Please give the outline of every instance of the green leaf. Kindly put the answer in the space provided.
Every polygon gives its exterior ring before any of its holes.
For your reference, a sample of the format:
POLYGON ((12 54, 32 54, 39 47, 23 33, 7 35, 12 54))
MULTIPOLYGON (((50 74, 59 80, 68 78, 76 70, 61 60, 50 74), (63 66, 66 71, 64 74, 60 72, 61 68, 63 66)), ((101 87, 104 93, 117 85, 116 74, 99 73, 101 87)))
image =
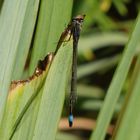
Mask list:
POLYGON ((128 11, 127 12, 127 8, 124 2, 125 1, 119 0, 117 1, 113 0, 114 5, 119 13, 120 14, 123 16, 125 16, 126 15, 128 11))
POLYGON ((59 39, 60 34, 61 34, 65 27, 68 23, 70 18, 72 6, 72 0, 66 0, 68 1, 60 0, 42 0, 40 5, 40 9, 38 19, 35 35, 34 39, 33 48, 31 56, 31 61, 29 70, 29 74, 33 74, 32 73, 38 61, 39 60, 45 57, 45 56, 48 52, 52 52, 55 50, 57 43, 59 39))
POLYGON ((38 10, 39 4, 39 0, 29 0, 26 8, 25 17, 23 23, 19 41, 17 53, 16 57, 16 61, 13 73, 13 75, 12 79, 20 79, 23 73, 24 68, 28 53, 29 49, 32 39, 34 28, 37 17, 38 10))
POLYGON ((1 44, 0 49, 0 67, 1 71, 0 78, 0 92, 1 96, 0 101, 0 123, 1 123, 3 115, 7 97, 9 87, 11 79, 13 74, 14 64, 16 61, 16 54, 19 46, 19 42, 21 39, 21 34, 23 26, 23 23, 26 17, 26 12, 29 2, 29 0, 9 0, 5 0, 3 4, 3 5, 0 17, 0 40, 1 44))
POLYGON ((107 93, 103 106, 99 115, 96 128, 94 132, 91 137, 91 140, 103 140, 105 136, 107 128, 113 114, 115 107, 125 80, 133 57, 137 46, 140 42, 139 38, 140 34, 140 14, 139 14, 136 25, 129 41, 127 47, 126 47, 121 61, 116 71, 110 86, 107 93))
POLYGON ((140 126, 140 114, 139 110, 140 102, 140 93, 139 95, 140 87, 140 55, 139 55, 135 68, 132 79, 130 83, 130 85, 128 89, 128 92, 126 96, 126 100, 125 100, 123 108, 120 114, 114 135, 113 140, 123 140, 125 139, 130 140, 135 139, 133 140, 138 140, 140 136, 139 132, 140 126))
MULTIPOLYGON (((45 57, 45 64, 47 64, 46 70, 42 72, 37 68, 33 76, 26 80, 16 81, 11 85, 11 89, 9 94, 3 121, 1 125, 0 133, 0 137, 5 140, 19 140, 23 138, 31 140, 32 139, 38 139, 39 136, 42 140, 47 138, 55 139, 55 136, 61 113, 63 105, 65 93, 65 90, 67 86, 69 75, 71 67, 72 53, 72 47, 73 43, 71 39, 71 41, 63 43, 58 54, 54 58, 52 63, 52 54, 48 55, 47 60, 45 57), (47 76, 46 80, 45 85, 43 84, 46 76, 47 76), (49 66, 50 67, 49 74, 48 72, 49 66)), ((41 68, 44 67, 44 62, 41 66, 41 68)))
POLYGON ((87 85, 82 84, 78 84, 77 87, 77 92, 79 97, 94 98, 100 99, 104 97, 104 91, 100 88, 95 86, 95 87, 87 85))
MULTIPOLYGON (((58 1, 56 0, 41 0, 40 6, 39 4, 39 0, 4 0, 2 7, 0 18, 0 40, 1 44, 0 49, 0 67, 1 71, 0 80, 0 92, 1 96, 0 101, 0 128, 4 127, 3 123, 5 122, 5 117, 2 116, 5 114, 5 109, 6 101, 8 94, 10 83, 12 78, 17 78, 21 77, 23 73, 22 73, 29 49, 33 42, 33 48, 36 49, 36 53, 32 52, 31 59, 31 65, 33 61, 35 63, 30 67, 31 71, 31 76, 37 63, 40 58, 44 58, 49 50, 54 50, 57 44, 60 35, 62 31, 65 26, 65 22, 67 24, 70 17, 72 6, 73 1, 69 0, 66 2, 63 0, 58 1), (34 27, 36 21, 36 29, 34 27), (41 54, 38 58, 38 53, 41 54), (35 55, 35 61, 33 56, 35 55), (38 9, 38 5, 39 7, 39 12, 38 9), (37 12, 39 13, 37 16, 37 12)), ((27 128, 28 128, 30 120, 29 120, 22 126, 22 130, 27 131, 23 133, 25 131, 19 131, 14 139, 23 138, 24 135, 25 140, 26 138, 25 133, 27 134, 29 132, 27 128)), ((15 117, 12 122, 13 123, 9 123, 10 126, 14 123, 14 119, 19 116, 19 112, 13 117, 15 117)), ((3 133, 5 130, 0 130, 0 135, 5 137, 3 133)), ((22 105, 24 106, 26 104, 23 97, 22 105)), ((11 131, 11 128, 7 127, 7 129, 9 128, 10 130, 7 131, 8 135, 6 138, 9 136, 9 131, 11 131)), ((15 101, 12 106, 16 107, 16 101, 15 101)), ((32 91, 28 90, 27 93, 29 93, 32 91)), ((30 88, 35 88, 31 86, 30 88)), ((35 104, 39 104, 38 102, 35 104)), ((8 121, 11 121, 12 117, 11 119, 8 121)), ((31 114, 32 115, 35 113, 31 114)))
POLYGON ((112 67, 117 64, 120 59, 120 55, 116 55, 118 56, 114 56, 110 58, 106 58, 99 60, 95 62, 90 62, 92 63, 82 65, 78 67, 78 73, 77 71, 78 75, 78 78, 81 78, 92 73, 94 73, 100 70, 101 70, 112 67))
POLYGON ((43 92, 39 109, 39 112, 35 128, 33 140, 37 140, 39 139, 44 140, 48 139, 54 140, 56 135, 57 127, 60 118, 63 105, 65 93, 65 90, 67 86, 70 69, 71 65, 72 53, 72 41, 68 42, 70 43, 66 43, 66 45, 61 47, 56 56, 54 59, 47 77, 43 91, 43 92))
MULTIPOLYGON (((97 110, 97 111, 102 108, 103 104, 103 101, 99 100, 86 100, 88 101, 84 101, 80 106, 81 109, 88 110, 95 110, 93 111, 97 110)), ((117 103, 119 104, 116 104, 114 111, 116 113, 118 113, 120 110, 122 106, 121 107, 121 103, 117 103)))
POLYGON ((79 41, 79 46, 80 46, 78 50, 79 50, 79 54, 83 53, 88 50, 94 50, 108 46, 110 47, 111 46, 112 48, 112 45, 122 45, 126 44, 126 43, 128 39, 128 35, 126 33, 120 32, 106 32, 102 33, 97 33, 93 35, 88 35, 87 37, 85 36, 86 37, 81 37, 81 39, 79 41))
POLYGON ((0 135, 1 139, 8 140, 9 140, 10 136, 14 134, 16 130, 17 133, 16 134, 20 134, 18 137, 16 135, 15 139, 22 139, 23 134, 25 139, 30 137, 26 134, 30 134, 34 129, 35 119, 37 115, 38 109, 36 111, 36 107, 37 109, 39 105, 39 99, 41 96, 41 89, 42 87, 48 72, 50 66, 52 61, 52 54, 49 54, 48 57, 39 65, 35 71, 35 73, 29 79, 25 80, 17 81, 13 81, 11 85, 10 92, 8 96, 7 104, 6 105, 6 109, 1 126, 0 131, 0 135), (43 66, 45 66, 45 71, 41 69, 40 65, 42 65, 43 62, 43 66), (27 118, 22 121, 25 123, 20 123, 22 119, 22 118, 27 118), (30 124, 28 127, 27 124, 30 124), (38 95, 39 93, 39 98, 37 95, 38 95), (34 102, 33 103, 33 104, 30 103, 34 102), (20 133, 22 132, 22 135, 20 133), (37 100, 36 97, 36 96, 37 96, 37 100), (30 106, 31 104, 31 108, 30 106), (16 128, 17 126, 17 130, 16 128))

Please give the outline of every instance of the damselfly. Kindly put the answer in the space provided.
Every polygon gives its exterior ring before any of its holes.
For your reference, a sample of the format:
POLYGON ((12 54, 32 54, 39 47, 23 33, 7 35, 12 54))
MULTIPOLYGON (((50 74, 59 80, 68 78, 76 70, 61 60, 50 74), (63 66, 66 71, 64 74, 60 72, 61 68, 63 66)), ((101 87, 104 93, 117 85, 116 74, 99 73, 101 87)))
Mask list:
POLYGON ((76 90, 77 78, 77 56, 78 42, 80 35, 80 33, 82 25, 85 15, 79 15, 75 17, 74 17, 65 30, 62 34, 58 43, 57 48, 55 53, 56 53, 61 45, 61 44, 67 35, 71 36, 69 38, 69 40, 72 36, 73 40, 73 52, 72 67, 71 84, 70 98, 69 101, 69 117, 68 119, 70 128, 73 124, 73 107, 77 99, 76 91, 77 89, 76 90))
MULTIPOLYGON (((56 54, 59 48, 63 42, 65 42, 68 35, 70 40, 72 36, 73 42, 73 51, 72 68, 72 73, 71 84, 71 88, 69 104, 70 111, 69 114, 69 126, 71 127, 73 123, 73 107, 75 103, 77 98, 76 93, 77 74, 77 52, 78 42, 80 34, 81 28, 85 15, 79 15, 72 19, 72 20, 68 25, 64 32, 62 33, 58 43, 57 46, 56 51, 53 53, 56 54)), ((21 112, 13 127, 13 129, 10 136, 9 140, 11 140, 12 139, 14 134, 22 119, 25 113, 31 104, 34 99, 37 95, 36 92, 30 99, 27 103, 26 105, 21 112)), ((55 56, 54 54, 53 57, 55 56)))

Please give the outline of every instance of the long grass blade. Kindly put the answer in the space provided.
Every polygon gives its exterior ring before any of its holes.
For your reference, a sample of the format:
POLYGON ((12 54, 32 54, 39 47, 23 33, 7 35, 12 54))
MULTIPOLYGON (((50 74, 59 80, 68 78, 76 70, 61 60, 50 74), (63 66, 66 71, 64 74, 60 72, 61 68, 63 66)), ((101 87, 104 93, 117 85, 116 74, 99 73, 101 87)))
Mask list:
POLYGON ((18 48, 19 40, 20 42, 21 33, 23 25, 23 20, 24 22, 26 10, 28 3, 29 0, 16 0, 8 1, 10 0, 5 0, 3 4, 3 5, 0 17, 0 43, 1 41, 0 50, 0 67, 1 71, 0 78, 0 116, 0 122, 1 122, 5 106, 8 92, 10 83, 12 76, 14 65, 14 64, 16 60, 16 53, 18 48))
POLYGON ((29 50, 31 43, 34 31, 34 29, 37 17, 39 6, 40 0, 29 0, 27 6, 25 15, 25 19, 24 19, 22 28, 20 38, 18 45, 18 48, 16 58, 16 62, 14 68, 13 75, 12 79, 21 79, 26 61, 29 51, 29 50))
POLYGON ((70 70, 72 58, 72 41, 66 43, 67 45, 61 47, 54 59, 47 77, 44 88, 40 106, 39 108, 39 112, 38 116, 34 133, 35 134, 33 138, 33 140, 37 140, 39 139, 44 140, 48 139, 54 140, 55 138, 56 133, 58 124, 60 117, 64 100, 66 86, 67 86, 69 74, 70 74, 70 70))
POLYGON ((54 52, 55 49, 57 45, 59 38, 60 35, 64 29, 70 18, 72 6, 73 1, 71 0, 63 1, 65 0, 42 0, 40 6, 40 11, 38 17, 38 21, 35 35, 31 57, 31 61, 29 70, 29 74, 33 74, 32 73, 38 61, 39 60, 45 57, 48 52, 54 52))
POLYGON ((92 135, 91 136, 91 140, 103 140, 105 136, 107 128, 113 114, 115 106, 119 97, 121 90, 127 75, 130 65, 132 61, 132 59, 138 43, 140 42, 139 38, 140 34, 140 13, 137 19, 136 25, 129 41, 127 47, 126 47, 121 61, 116 71, 110 86, 108 90, 107 95, 105 99, 104 104, 99 115, 96 128, 92 135))
POLYGON ((139 132, 140 124, 140 116, 139 107, 138 107, 140 104, 140 96, 139 92, 140 90, 140 54, 139 56, 133 73, 132 79, 130 83, 130 85, 128 89, 128 94, 127 92, 126 98, 124 103, 123 108, 120 114, 120 116, 118 120, 114 134, 112 139, 115 140, 121 140, 125 139, 130 140, 135 139, 133 140, 138 140, 140 136, 139 132))
POLYGON ((41 90, 46 77, 50 66, 52 62, 53 55, 51 54, 49 54, 44 61, 41 62, 36 69, 33 75, 27 79, 25 80, 17 81, 13 81, 10 87, 10 91, 9 93, 7 102, 6 107, 6 111, 5 111, 3 120, 1 125, 0 134, 0 138, 6 140, 13 140, 13 136, 15 136, 14 139, 17 140, 15 139, 29 138, 29 133, 31 136, 31 131, 33 131, 35 122, 38 110, 36 112, 36 107, 37 109, 39 105, 39 98, 40 99, 41 95, 41 90), (41 66, 40 68, 40 64, 42 66, 43 64, 44 68, 43 70, 41 66), (36 95, 40 95, 38 100, 38 96, 36 95), (26 124, 30 124, 29 126, 26 124), (31 128, 31 124, 33 125, 31 128), (19 133, 21 132, 22 134, 19 133), (16 132, 16 136, 15 134, 16 132))

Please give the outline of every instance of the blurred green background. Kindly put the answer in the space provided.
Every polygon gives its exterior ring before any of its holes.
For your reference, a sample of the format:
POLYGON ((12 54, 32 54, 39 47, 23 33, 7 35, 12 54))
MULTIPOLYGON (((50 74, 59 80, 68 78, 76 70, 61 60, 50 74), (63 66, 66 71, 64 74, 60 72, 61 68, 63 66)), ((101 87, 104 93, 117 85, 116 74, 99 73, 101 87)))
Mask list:
MULTIPOLYGON (((68 127, 63 130, 69 132, 74 135, 79 137, 80 140, 90 139, 89 138, 93 129, 95 129, 95 125, 98 114, 103 104, 104 98, 111 81, 114 73, 118 64, 122 57, 122 53, 134 26, 134 24, 140 8, 140 0, 75 0, 73 6, 72 17, 73 17, 79 14, 86 14, 86 15, 82 30, 82 34, 79 41, 78 52, 79 53, 78 60, 78 98, 77 103, 75 107, 74 113, 75 117, 75 123, 74 127, 69 129, 68 127)), ((115 110, 112 120, 107 133, 106 138, 108 140, 112 134, 112 130, 118 116, 118 112, 120 111, 126 93, 129 87, 130 79, 135 63, 136 56, 139 52, 139 49, 136 50, 135 56, 131 65, 127 79, 125 83, 117 104, 115 110)), ((63 114, 65 116, 67 116, 67 109, 68 105, 66 100, 65 106, 65 110, 63 114)))

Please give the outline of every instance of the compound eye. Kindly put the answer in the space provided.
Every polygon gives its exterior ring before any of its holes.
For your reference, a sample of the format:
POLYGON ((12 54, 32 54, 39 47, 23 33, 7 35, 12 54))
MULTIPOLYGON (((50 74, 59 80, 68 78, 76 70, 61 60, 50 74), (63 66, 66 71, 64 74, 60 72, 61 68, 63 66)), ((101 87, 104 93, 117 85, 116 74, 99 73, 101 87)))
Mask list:
POLYGON ((76 19, 72 19, 73 22, 76 22, 76 19))
POLYGON ((83 19, 79 19, 79 22, 83 22, 83 19))

